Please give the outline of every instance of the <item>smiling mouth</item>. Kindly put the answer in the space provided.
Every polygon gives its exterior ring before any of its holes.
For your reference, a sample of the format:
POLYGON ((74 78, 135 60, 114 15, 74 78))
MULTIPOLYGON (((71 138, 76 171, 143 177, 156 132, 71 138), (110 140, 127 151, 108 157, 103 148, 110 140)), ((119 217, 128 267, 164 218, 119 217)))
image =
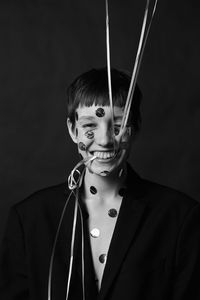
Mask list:
POLYGON ((119 152, 113 151, 94 151, 90 153, 94 156, 96 156, 96 159, 99 160, 104 161, 108 161, 112 160, 116 157, 119 152))

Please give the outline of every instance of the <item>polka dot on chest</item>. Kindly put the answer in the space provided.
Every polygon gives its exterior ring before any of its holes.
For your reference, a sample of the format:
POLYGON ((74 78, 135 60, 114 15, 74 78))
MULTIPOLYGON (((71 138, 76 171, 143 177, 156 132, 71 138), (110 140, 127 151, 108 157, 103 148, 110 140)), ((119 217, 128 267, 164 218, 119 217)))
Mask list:
POLYGON ((99 257, 99 259, 100 263, 104 264, 106 261, 107 255, 105 254, 101 254, 99 257))
POLYGON ((91 194, 93 194, 93 195, 97 193, 97 189, 93 186, 91 186, 90 189, 91 194))
POLYGON ((113 208, 108 211, 108 215, 112 218, 118 217, 117 216, 118 213, 116 209, 113 208))
POLYGON ((90 231, 90 235, 94 238, 98 238, 100 235, 100 230, 98 228, 94 228, 90 231))

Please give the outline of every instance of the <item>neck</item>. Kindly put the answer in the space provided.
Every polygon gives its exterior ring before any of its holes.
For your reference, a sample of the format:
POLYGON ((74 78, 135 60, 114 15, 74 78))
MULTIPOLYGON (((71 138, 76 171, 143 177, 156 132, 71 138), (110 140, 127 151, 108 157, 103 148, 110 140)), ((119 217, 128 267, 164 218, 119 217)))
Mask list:
POLYGON ((102 176, 92 173, 90 173, 87 168, 86 171, 84 179, 84 198, 87 202, 87 199, 95 198, 102 202, 109 201, 112 199, 116 199, 118 195, 119 191, 124 185, 127 172, 126 167, 125 165, 122 172, 119 171, 108 176, 102 176), (91 193, 91 187, 95 187, 93 193, 91 193))

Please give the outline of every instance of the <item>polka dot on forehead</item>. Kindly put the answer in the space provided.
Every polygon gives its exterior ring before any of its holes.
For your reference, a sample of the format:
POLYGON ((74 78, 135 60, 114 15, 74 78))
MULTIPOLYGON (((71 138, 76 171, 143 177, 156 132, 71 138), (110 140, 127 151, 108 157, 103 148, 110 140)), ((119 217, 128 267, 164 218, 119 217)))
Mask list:
POLYGON ((82 151, 86 151, 86 147, 84 143, 80 142, 78 145, 79 149, 82 151))
POLYGON ((98 108, 95 113, 96 113, 96 116, 99 117, 103 117, 105 114, 105 110, 102 108, 98 108))

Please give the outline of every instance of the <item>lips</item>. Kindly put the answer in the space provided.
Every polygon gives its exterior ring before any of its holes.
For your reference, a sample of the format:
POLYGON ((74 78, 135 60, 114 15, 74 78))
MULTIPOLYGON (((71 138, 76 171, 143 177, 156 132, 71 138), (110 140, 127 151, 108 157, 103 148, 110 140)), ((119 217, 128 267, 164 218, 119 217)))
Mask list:
POLYGON ((104 160, 113 158, 115 156, 115 152, 113 151, 95 151, 94 150, 93 155, 97 157, 97 159, 102 159, 104 160))

